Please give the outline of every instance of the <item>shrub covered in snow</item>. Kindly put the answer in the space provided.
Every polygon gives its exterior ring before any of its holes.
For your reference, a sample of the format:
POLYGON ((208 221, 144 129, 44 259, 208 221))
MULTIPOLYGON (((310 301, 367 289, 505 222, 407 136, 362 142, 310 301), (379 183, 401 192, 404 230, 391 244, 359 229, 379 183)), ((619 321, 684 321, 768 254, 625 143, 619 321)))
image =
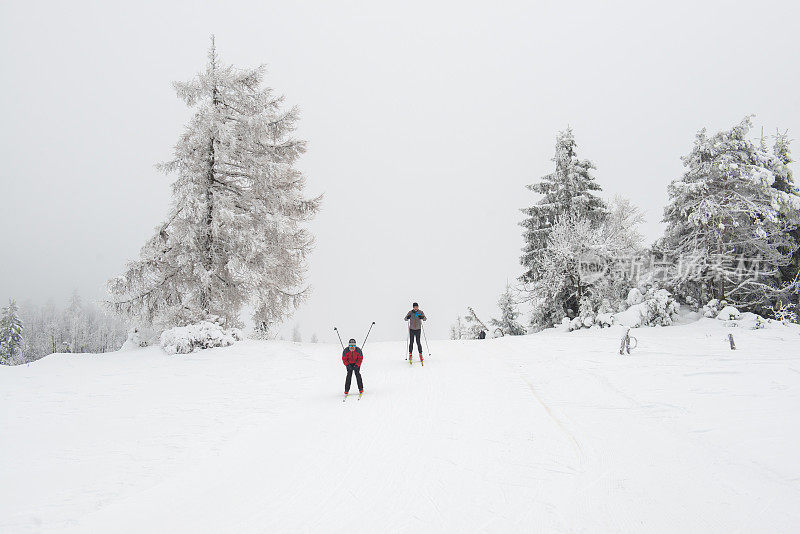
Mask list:
POLYGON ((727 321, 737 320, 740 319, 741 315, 738 309, 733 306, 728 305, 719 311, 716 318, 720 320, 727 321))
POLYGON ((160 345, 167 354, 174 354, 179 353, 184 354, 189 353, 197 349, 204 349, 231 345, 236 341, 243 339, 242 332, 237 328, 225 329, 220 321, 213 319, 181 327, 175 327, 163 332, 160 338, 160 345))
POLYGON ((643 302, 644 298, 641 292, 638 288, 631 288, 628 294, 626 301, 629 307, 643 302))
POLYGON ((721 310, 727 306, 727 302, 724 300, 712 299, 700 310, 704 317, 713 318, 717 318, 721 310))
POLYGON ((133 350, 142 347, 147 346, 147 342, 143 339, 139 328, 133 326, 128 332, 126 340, 123 344, 120 350, 133 350))
POLYGON ((598 313, 596 317, 595 322, 601 327, 610 327, 614 322, 614 318, 612 313, 608 312, 598 313))
POLYGON ((626 311, 618 313, 614 315, 614 322, 620 324, 632 327, 647 326, 664 326, 671 325, 677 315, 680 306, 677 302, 667 290, 653 287, 648 289, 641 302, 630 306, 626 311))
POLYGON ((645 298, 645 302, 647 305, 647 311, 646 324, 650 326, 654 326, 658 325, 663 326, 671 325, 680 307, 678 303, 666 289, 659 289, 651 288, 648 292, 645 298))
POLYGON ((795 305, 790 303, 786 304, 778 304, 771 307, 773 318, 778 321, 784 324, 793 323, 797 323, 797 313, 794 311, 795 305))

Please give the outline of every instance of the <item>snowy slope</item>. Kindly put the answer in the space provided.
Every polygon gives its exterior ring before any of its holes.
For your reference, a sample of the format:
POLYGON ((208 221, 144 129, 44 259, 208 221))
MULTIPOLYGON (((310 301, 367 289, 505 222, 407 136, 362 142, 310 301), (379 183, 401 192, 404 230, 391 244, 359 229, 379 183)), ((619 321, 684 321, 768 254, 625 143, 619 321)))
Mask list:
POLYGON ((229 347, 169 358, 156 348, 102 355, 54 355, 27 366, 0 369, 0 532, 764 532, 788 532, 800 530, 800 472, 798 416, 800 405, 800 336, 797 328, 776 326, 763 330, 734 329, 738 351, 728 350, 724 323, 707 318, 689 325, 635 330, 640 346, 629 358, 617 355, 619 329, 556 332, 496 340, 432 342, 425 368, 407 365, 400 342, 367 344, 363 369, 365 398, 341 403, 344 375, 339 346, 248 341, 229 347))

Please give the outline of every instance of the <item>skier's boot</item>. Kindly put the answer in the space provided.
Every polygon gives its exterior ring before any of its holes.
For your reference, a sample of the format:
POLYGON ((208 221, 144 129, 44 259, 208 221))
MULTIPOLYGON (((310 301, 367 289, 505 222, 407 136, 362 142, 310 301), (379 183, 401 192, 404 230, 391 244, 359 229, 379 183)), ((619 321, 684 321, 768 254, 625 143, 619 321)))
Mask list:
POLYGON ((424 362, 422 353, 420 353, 419 356, 420 363, 424 366, 424 362))

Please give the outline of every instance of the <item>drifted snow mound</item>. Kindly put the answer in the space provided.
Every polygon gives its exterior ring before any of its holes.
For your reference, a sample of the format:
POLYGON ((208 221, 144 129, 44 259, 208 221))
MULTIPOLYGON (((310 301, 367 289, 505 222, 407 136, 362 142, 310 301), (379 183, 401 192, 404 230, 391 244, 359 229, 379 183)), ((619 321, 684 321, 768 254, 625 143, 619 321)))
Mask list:
POLYGON ((204 349, 231 345, 235 342, 243 339, 242 332, 238 329, 226 329, 216 323, 209 321, 201 321, 201 322, 181 327, 175 327, 162 333, 160 339, 160 345, 167 354, 174 354, 179 353, 184 354, 189 353, 197 349, 204 349))
POLYGON ((717 319, 725 321, 737 320, 741 318, 741 315, 738 309, 733 306, 728 305, 723 308, 717 315, 717 319))

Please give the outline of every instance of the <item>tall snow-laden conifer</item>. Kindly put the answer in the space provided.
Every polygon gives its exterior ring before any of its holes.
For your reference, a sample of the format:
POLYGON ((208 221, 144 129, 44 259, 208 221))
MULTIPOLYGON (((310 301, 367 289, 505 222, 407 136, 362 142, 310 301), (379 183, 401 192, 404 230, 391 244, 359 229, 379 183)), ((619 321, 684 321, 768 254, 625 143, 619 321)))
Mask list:
POLYGON ((687 169, 682 178, 673 181, 668 188, 670 200, 665 209, 664 220, 668 225, 665 235, 657 246, 667 255, 679 259, 671 283, 676 290, 702 301, 712 298, 726 299, 748 309, 759 311, 797 291, 796 286, 782 279, 781 268, 790 265, 797 246, 790 234, 800 221, 800 198, 790 185, 791 176, 784 171, 778 155, 768 153, 765 146, 758 147, 747 137, 752 125, 748 116, 736 126, 709 137, 704 129, 697 134, 692 152, 681 159, 687 169))
POLYGON ((19 310, 15 301, 11 298, 7 307, 3 308, 0 318, 0 358, 6 363, 16 363, 17 357, 21 353, 22 349, 23 324, 19 316, 19 310))
MULTIPOLYGON (((783 132, 777 131, 772 151, 774 157, 772 161, 775 180, 773 187, 784 193, 790 198, 799 198, 800 192, 794 182, 792 172, 789 166, 792 162, 789 136, 787 131, 783 132)), ((790 284, 800 275, 800 224, 795 219, 794 224, 792 215, 798 215, 790 210, 784 210, 778 213, 787 220, 787 227, 795 226, 787 233, 795 249, 792 256, 792 262, 788 265, 780 267, 782 282, 790 284)), ((788 299, 800 310, 800 289, 796 284, 788 299)))
POLYGON ((314 240, 302 225, 318 211, 321 198, 304 198, 305 177, 293 166, 307 145, 293 136, 299 116, 298 108, 283 109, 283 96, 274 96, 272 88, 262 87, 264 68, 239 69, 220 63, 212 38, 206 69, 191 81, 174 83, 175 92, 194 112, 174 149, 174 159, 159 166, 165 173, 174 174, 172 211, 141 250, 140 259, 129 264, 125 273, 109 281, 110 305, 114 310, 139 322, 164 327, 186 324, 214 315, 234 323, 243 304, 252 304, 256 329, 264 333, 299 305, 307 290, 303 285, 306 268, 305 260, 314 240))
POLYGON ((542 177, 541 182, 526 186, 531 190, 543 196, 535 205, 522 210, 528 217, 520 223, 524 228, 523 235, 525 243, 521 263, 526 269, 521 278, 524 282, 537 281, 539 266, 552 228, 561 217, 569 214, 587 218, 590 222, 599 223, 604 219, 606 212, 606 204, 593 192, 602 190, 590 173, 595 167, 591 161, 579 159, 576 150, 576 144, 571 128, 558 133, 554 158, 555 168, 553 172, 542 177))

